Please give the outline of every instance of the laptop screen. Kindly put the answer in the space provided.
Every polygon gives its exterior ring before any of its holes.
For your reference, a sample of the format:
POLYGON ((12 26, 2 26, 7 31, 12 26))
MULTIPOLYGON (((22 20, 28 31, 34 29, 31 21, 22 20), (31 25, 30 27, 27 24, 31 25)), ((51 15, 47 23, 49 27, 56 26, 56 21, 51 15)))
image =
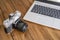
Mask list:
POLYGON ((51 4, 55 5, 60 6, 60 0, 37 0, 39 1, 51 4))
POLYGON ((60 3, 60 0, 47 0, 47 1, 58 2, 60 3))

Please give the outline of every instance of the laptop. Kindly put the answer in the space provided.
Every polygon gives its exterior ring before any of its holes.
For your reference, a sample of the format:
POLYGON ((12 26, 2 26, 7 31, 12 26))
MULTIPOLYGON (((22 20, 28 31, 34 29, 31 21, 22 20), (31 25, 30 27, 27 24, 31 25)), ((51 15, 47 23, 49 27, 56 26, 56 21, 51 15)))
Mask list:
POLYGON ((60 0, 35 0, 27 12, 23 19, 28 21, 36 23, 42 25, 46 26, 60 30, 60 0))

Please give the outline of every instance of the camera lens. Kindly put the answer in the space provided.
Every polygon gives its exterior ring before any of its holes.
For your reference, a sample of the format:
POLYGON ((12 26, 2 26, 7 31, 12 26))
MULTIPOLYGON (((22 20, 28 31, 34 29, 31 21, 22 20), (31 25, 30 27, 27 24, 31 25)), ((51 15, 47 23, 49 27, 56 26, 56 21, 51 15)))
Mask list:
POLYGON ((16 27, 16 29, 21 30, 19 31, 25 32, 27 29, 27 24, 22 22, 20 23, 18 23, 16 27))
POLYGON ((21 29, 22 32, 25 32, 27 29, 27 24, 24 24, 22 28, 21 29))

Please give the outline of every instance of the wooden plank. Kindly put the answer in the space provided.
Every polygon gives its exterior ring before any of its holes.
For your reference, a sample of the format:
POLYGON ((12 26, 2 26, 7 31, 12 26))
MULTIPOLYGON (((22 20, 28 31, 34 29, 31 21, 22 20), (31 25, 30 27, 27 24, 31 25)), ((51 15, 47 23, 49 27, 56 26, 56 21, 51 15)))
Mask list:
POLYGON ((0 9, 0 25, 4 24, 2 22, 3 18, 2 20, 2 14, 0 9))
POLYGON ((25 7, 26 8, 28 9, 30 6, 30 2, 26 0, 24 1, 25 0, 20 0, 21 2, 25 7))
POLYGON ((27 0, 32 4, 34 1, 35 0, 27 0))
POLYGON ((6 13, 6 9, 2 1, 0 0, 0 7, 2 11, 5 18, 6 18, 5 15, 8 16, 4 13, 6 13))
POLYGON ((0 25, 2 25, 2 20, 0 16, 0 25))
POLYGON ((60 31, 58 30, 48 29, 46 28, 49 33, 54 40, 60 40, 60 31))
POLYGON ((15 11, 15 9, 11 2, 12 1, 6 0, 2 0, 4 4, 5 5, 8 12, 10 13, 14 11, 15 11))
POLYGON ((7 1, 1 0, 0 1, 0 6, 3 14, 5 18, 6 19, 7 19, 9 14, 12 12, 13 12, 13 10, 7 1))
POLYGON ((21 11, 23 14, 26 9, 24 6, 25 5, 21 5, 23 4, 19 1, 17 0, 12 1, 14 0, 11 0, 12 4, 14 5, 15 9, 21 11), (22 11, 23 9, 23 13, 22 11))

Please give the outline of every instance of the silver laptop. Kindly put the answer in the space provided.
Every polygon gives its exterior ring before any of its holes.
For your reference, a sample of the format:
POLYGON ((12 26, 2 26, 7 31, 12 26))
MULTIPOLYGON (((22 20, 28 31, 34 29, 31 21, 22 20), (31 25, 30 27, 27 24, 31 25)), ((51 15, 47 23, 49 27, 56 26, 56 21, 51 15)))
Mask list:
POLYGON ((32 22, 43 25, 53 28, 58 29, 60 30, 60 0, 39 0, 41 1, 37 0, 35 1, 34 1, 32 5, 28 11, 27 12, 23 19, 28 21, 32 22))

